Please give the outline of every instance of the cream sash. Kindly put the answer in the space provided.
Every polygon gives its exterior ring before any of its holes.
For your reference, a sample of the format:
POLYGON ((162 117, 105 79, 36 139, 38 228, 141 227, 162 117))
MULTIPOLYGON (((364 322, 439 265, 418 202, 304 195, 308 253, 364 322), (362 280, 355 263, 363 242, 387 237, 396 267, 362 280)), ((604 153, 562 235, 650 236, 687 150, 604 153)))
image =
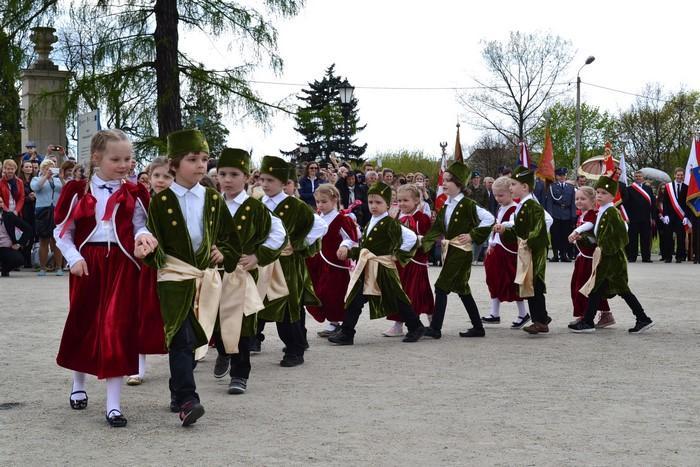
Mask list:
MULTIPOLYGON (((202 270, 172 256, 166 254, 164 267, 157 270, 157 282, 171 281, 176 282, 195 279, 194 314, 205 333, 207 341, 211 338, 219 309, 219 305, 222 293, 222 282, 219 272, 213 268, 202 270)), ((207 355, 208 343, 196 349, 194 358, 198 360, 207 355)))
POLYGON ((534 266, 532 258, 532 253, 527 244, 527 240, 518 238, 517 267, 514 283, 519 285, 519 295, 521 298, 525 298, 534 296, 534 266))
POLYGON ((465 243, 462 243, 457 240, 457 237, 450 240, 443 239, 441 243, 442 251, 441 257, 443 266, 445 264, 445 260, 449 247, 452 246, 462 250, 468 253, 472 251, 472 242, 471 240, 465 243))
POLYGON ((263 301, 260 297, 256 283, 251 274, 239 266, 231 273, 224 273, 222 287, 223 287, 219 309, 219 318, 222 340, 228 355, 238 353, 238 346, 242 329, 243 316, 249 316, 264 309, 263 301))
POLYGON ((377 256, 367 249, 363 248, 360 253, 355 269, 353 270, 345 297, 345 302, 365 270, 368 272, 364 275, 363 295, 371 296, 381 296, 381 290, 377 283, 377 279, 379 264, 387 268, 397 270, 394 258, 390 255, 377 256))
MULTIPOLYGON (((257 287, 260 299, 263 300, 266 298, 271 301, 280 298, 285 297, 289 295, 289 291, 282 266, 278 258, 272 263, 263 267, 258 266, 259 272, 257 287)), ((294 249, 289 242, 282 251, 280 256, 292 256, 294 249)))
POLYGON ((580 293, 587 297, 588 297, 595 285, 596 281, 596 277, 597 269, 601 260, 602 255, 602 251, 600 247, 596 247, 594 251, 592 262, 592 268, 591 275, 588 280, 579 290, 580 293))

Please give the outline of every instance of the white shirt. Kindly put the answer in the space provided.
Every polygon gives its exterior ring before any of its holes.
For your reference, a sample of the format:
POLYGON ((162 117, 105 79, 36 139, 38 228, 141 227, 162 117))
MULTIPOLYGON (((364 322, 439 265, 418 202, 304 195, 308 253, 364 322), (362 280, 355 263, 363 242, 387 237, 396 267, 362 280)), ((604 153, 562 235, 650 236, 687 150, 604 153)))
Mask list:
MULTIPOLYGON (((456 207, 464 197, 464 193, 460 193, 453 198, 448 198, 446 204, 445 219, 445 229, 449 228, 449 222, 456 207)), ((480 221, 478 227, 490 227, 494 222, 494 216, 488 211, 476 205, 477 215, 480 221)))
MULTIPOLYGON (((121 186, 121 181, 117 180, 104 181, 96 175, 93 175, 90 182, 90 191, 96 201, 95 212, 96 226, 85 243, 101 242, 112 243, 119 243, 114 228, 114 215, 111 221, 102 221, 108 200, 121 186)), ((69 267, 84 259, 78 249, 81 245, 75 245, 74 239, 75 223, 73 223, 61 238, 60 233, 63 228, 63 224, 57 225, 53 233, 57 246, 61 251, 69 267)), ((141 203, 137 201, 132 218, 133 228, 136 238, 149 232, 146 227, 147 214, 141 203)), ((124 252, 132 257, 133 252, 124 252)))
MULTIPOLYGON (((524 204, 527 200, 531 199, 538 204, 540 204, 536 197, 531 193, 521 199, 516 208, 516 210, 512 218, 513 220, 501 223, 507 228, 514 228, 514 220, 517 215, 524 204)), ((547 231, 549 231, 553 223, 553 219, 549 213, 544 209, 545 222, 547 231)))
MULTIPOLYGON (((307 246, 312 244, 325 235, 328 229, 328 225, 321 217, 314 213, 314 223, 310 231, 305 238, 305 243, 307 246)), ((284 192, 281 192, 272 197, 265 195, 262 200, 265 205, 270 211, 274 212, 277 207, 282 201, 288 197, 284 192)))
POLYGON ((600 207, 598 212, 594 229, 594 234, 597 235, 600 221, 601 220, 603 215, 607 209, 615 207, 614 206, 612 202, 610 202, 600 207))
MULTIPOLYGON (((281 248, 284 244, 286 236, 286 231, 281 220, 276 216, 269 213, 271 220, 271 228, 268 236, 262 246, 274 250, 281 248)), ((232 216, 234 216, 243 203, 250 197, 244 190, 234 198, 229 200, 224 197, 227 206, 232 216)))
MULTIPOLYGON (((505 206, 499 206, 499 208, 496 219, 496 223, 503 223, 508 221, 511 219, 504 219, 503 217, 508 209, 509 209, 517 204, 513 202, 505 206)), ((501 240, 500 234, 492 231, 489 237, 488 243, 490 246, 496 244, 504 245, 501 240)))
MULTIPOLYGON (((410 252, 415 245, 418 239, 417 235, 414 232, 402 225, 401 224, 402 242, 399 248, 401 251, 410 252)), ((388 211, 383 214, 378 216, 372 216, 365 232, 371 232, 371 231, 377 223, 388 216, 388 211)), ((349 243, 344 242, 340 244, 349 248, 357 246, 358 244, 350 239, 349 243)))
MULTIPOLYGON (((583 233, 594 229, 594 225, 592 222, 588 221, 581 224, 581 225, 574 229, 574 232, 581 234, 583 233)), ((580 216, 582 220, 588 211, 584 211, 580 216)))
POLYGON ((197 183, 192 188, 188 189, 175 182, 173 182, 170 188, 175 194, 182 213, 185 220, 193 251, 197 252, 203 240, 204 232, 204 227, 203 223, 205 199, 206 191, 205 187, 197 183))

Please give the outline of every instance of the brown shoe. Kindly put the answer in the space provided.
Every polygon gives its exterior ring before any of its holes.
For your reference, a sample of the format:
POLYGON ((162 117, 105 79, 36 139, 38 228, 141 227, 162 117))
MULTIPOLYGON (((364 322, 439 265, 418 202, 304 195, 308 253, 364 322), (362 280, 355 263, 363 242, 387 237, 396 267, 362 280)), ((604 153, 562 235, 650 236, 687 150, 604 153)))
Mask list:
POLYGON ((536 322, 533 322, 532 324, 523 328, 524 331, 530 334, 546 333, 550 332, 547 324, 540 323, 536 322))

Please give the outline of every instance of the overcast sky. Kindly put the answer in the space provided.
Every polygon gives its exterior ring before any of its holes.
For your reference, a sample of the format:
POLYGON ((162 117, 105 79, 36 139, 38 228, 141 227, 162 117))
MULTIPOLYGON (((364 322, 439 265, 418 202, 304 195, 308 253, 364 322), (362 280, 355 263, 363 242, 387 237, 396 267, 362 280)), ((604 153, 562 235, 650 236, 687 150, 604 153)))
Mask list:
MULTIPOLYGON (((667 90, 700 89, 698 2, 669 0, 663 2, 594 0, 575 2, 532 0, 527 2, 506 0, 485 2, 388 0, 307 0, 306 6, 296 18, 276 21, 279 31, 279 51, 285 62, 283 75, 275 76, 265 68, 257 71, 252 79, 289 83, 305 83, 321 77, 326 67, 335 62, 337 75, 347 76, 356 89, 361 120, 368 126, 360 135, 360 142, 368 142, 368 155, 399 148, 420 149, 431 155, 440 154, 439 141, 448 141, 452 152, 457 118, 462 120, 462 144, 469 147, 480 134, 469 127, 452 90, 363 90, 362 86, 407 87, 457 87, 474 85, 473 76, 483 76, 485 69, 480 53, 482 39, 505 39, 511 30, 552 32, 572 41, 576 53, 574 61, 564 78, 574 83, 576 72, 589 54, 597 59, 580 73, 583 81, 638 94, 648 82, 660 82, 667 90)), ((271 129, 266 131, 251 124, 228 122, 231 133, 229 144, 236 147, 253 148, 256 159, 265 154, 277 155, 280 148, 293 149, 300 140, 291 117, 277 116, 271 122, 271 129)), ((626 108, 635 97, 583 85, 582 101, 612 111, 626 108)), ((235 53, 227 51, 226 42, 199 38, 188 45, 209 51, 209 58, 220 64, 233 65, 240 63, 235 53)), ((299 86, 255 85, 263 97, 272 100, 300 92, 299 86)), ((571 85, 569 97, 575 100, 575 84, 571 85)), ((183 33, 180 41, 187 42, 189 33, 183 33)))

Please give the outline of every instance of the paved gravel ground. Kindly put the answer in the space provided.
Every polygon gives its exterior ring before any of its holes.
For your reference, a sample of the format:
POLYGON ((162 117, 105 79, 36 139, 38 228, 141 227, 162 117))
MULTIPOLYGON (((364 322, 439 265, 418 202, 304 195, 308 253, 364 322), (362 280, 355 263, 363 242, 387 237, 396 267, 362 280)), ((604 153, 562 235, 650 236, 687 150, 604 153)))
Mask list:
MULTIPOLYGON (((315 335, 319 324, 309 321, 310 348, 304 366, 287 370, 278 366, 282 346, 272 326, 261 354, 253 356, 253 369, 247 395, 231 396, 226 393, 227 381, 213 379, 214 352, 195 370, 199 392, 208 413, 189 430, 179 427, 176 415, 168 412, 167 358, 150 356, 146 382, 140 387, 123 387, 123 409, 130 423, 125 429, 110 429, 103 418, 104 385, 92 378, 87 382, 91 406, 84 412, 71 411, 67 402, 72 375, 54 363, 66 312, 68 297, 67 277, 36 277, 27 271, 0 279, 2 370, 0 386, 0 465, 371 465, 700 465, 700 329, 698 265, 630 264, 631 286, 657 325, 646 335, 627 335, 634 318, 619 297, 610 301, 619 324, 591 335, 570 335, 565 326, 571 318, 569 291, 571 264, 548 265, 548 307, 554 320, 550 335, 533 337, 507 328, 516 313, 513 304, 503 306, 503 324, 489 327, 486 338, 469 340, 458 337, 458 331, 466 328, 466 314, 456 296, 450 297, 443 339, 407 344, 381 335, 388 322, 361 317, 354 347, 333 347, 315 335)), ((483 315, 488 312, 488 297, 481 266, 473 268, 472 288, 483 315)), ((439 270, 431 268, 433 280, 439 270)))

